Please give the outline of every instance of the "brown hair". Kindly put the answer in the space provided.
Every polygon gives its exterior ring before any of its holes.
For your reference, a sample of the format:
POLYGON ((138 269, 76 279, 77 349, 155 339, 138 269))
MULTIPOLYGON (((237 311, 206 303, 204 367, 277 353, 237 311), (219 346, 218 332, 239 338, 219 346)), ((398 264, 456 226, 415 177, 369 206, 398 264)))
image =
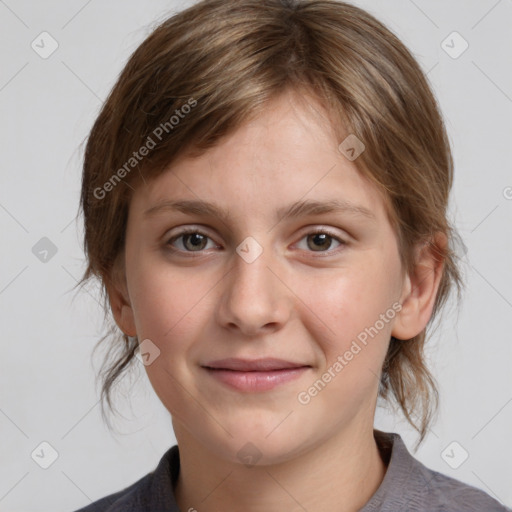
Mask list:
MULTIPOLYGON (((404 271, 412 268, 416 244, 427 241, 444 261, 443 274, 429 325, 438 314, 455 284, 460 299, 462 283, 453 243, 460 238, 447 219, 447 207, 453 176, 453 162, 449 142, 438 104, 418 63, 396 36, 369 13, 348 3, 326 0, 203 0, 163 21, 132 54, 98 116, 86 143, 80 205, 85 219, 84 250, 89 264, 79 285, 95 275, 100 280, 106 319, 109 311, 107 285, 121 269, 129 202, 136 183, 161 174, 179 155, 199 155, 265 108, 267 101, 288 90, 310 94, 325 107, 341 137, 354 133, 367 148, 353 163, 382 191, 398 241, 404 271), (433 233, 443 232, 449 240, 445 248, 433 244, 433 233), (151 147, 142 159, 134 156, 142 146, 151 147)), ((382 373, 378 396, 398 405, 409 423, 420 433, 420 444, 438 405, 438 391, 425 362, 426 329, 410 340, 402 341, 391 338, 382 373)), ((123 335, 111 320, 109 332, 99 341, 110 340, 110 348, 102 368, 102 415, 105 398, 112 412, 111 391, 116 380, 132 365, 139 340, 123 335)))

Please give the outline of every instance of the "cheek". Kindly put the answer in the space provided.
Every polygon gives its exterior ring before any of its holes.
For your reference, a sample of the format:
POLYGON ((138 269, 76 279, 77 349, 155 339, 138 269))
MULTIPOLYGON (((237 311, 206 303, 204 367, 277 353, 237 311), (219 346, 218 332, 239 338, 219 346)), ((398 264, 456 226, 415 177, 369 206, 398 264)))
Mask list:
POLYGON ((190 392, 194 393, 195 381, 190 371, 194 361, 194 345, 191 340, 200 339, 202 326, 211 315, 211 297, 208 293, 216 282, 209 283, 207 276, 199 277, 197 272, 172 269, 168 266, 148 261, 148 265, 141 265, 137 273, 133 274, 134 298, 132 302, 139 341, 150 339, 158 348, 160 353, 153 363, 145 367, 146 372, 156 393, 172 414, 179 418, 190 408, 190 392), (184 388, 189 393, 183 393, 184 388))
MULTIPOLYGON (((392 306, 396 299, 396 267, 391 264, 384 265, 382 258, 361 258, 362 263, 327 274, 311 283, 304 283, 300 296, 308 298, 304 302, 308 307, 303 309, 303 321, 321 344, 328 364, 350 349, 353 341, 357 341, 362 349, 354 359, 365 360, 364 364, 379 360, 384 357, 392 325, 392 318, 395 313, 392 306)), ((355 346, 354 351, 359 350, 355 346)))
POLYGON ((146 264, 141 264, 133 274, 132 284, 134 289, 132 302, 137 330, 140 337, 152 339, 163 350, 169 343, 176 349, 179 345, 179 340, 186 340, 187 334, 193 328, 193 321, 201 312, 208 303, 208 292, 213 286, 206 278, 199 279, 192 269, 174 269, 168 264, 156 263, 148 259, 146 264))

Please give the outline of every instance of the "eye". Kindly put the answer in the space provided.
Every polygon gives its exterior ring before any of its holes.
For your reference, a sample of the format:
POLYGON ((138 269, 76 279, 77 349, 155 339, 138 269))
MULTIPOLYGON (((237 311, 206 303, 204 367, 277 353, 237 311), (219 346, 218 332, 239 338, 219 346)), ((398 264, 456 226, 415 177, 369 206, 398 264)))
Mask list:
POLYGON ((203 233, 195 229, 189 229, 181 232, 169 239, 165 244, 173 250, 185 252, 200 252, 206 248, 209 237, 203 233), (181 247, 176 248, 172 245, 178 240, 181 247))
POLYGON ((314 252, 330 252, 328 253, 338 252, 335 250, 328 251, 332 245, 332 240, 336 241, 339 245, 337 246, 347 245, 347 243, 335 234, 328 231, 324 229, 318 229, 308 234, 300 240, 306 240, 306 250, 311 250, 314 252))
MULTIPOLYGON (((168 240, 166 244, 172 251, 189 253, 193 252, 200 253, 207 248, 209 237, 196 229, 188 229, 180 232, 168 240)), ((333 240, 340 246, 347 245, 347 243, 336 235, 325 229, 319 229, 309 233, 300 240, 306 240, 306 248, 298 247, 307 251, 330 253, 337 252, 336 250, 330 250, 333 240)))

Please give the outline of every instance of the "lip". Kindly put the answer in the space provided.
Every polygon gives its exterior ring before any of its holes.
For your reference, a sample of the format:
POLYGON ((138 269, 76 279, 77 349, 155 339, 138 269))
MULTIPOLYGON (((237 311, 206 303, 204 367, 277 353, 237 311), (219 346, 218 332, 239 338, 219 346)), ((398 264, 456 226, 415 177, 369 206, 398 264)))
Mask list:
POLYGON ((271 390, 277 386, 298 378, 307 371, 311 367, 302 367, 298 368, 293 368, 269 371, 242 371, 204 368, 210 375, 217 380, 236 390, 246 392, 254 392, 271 390))
POLYGON ((311 366, 298 363, 271 358, 255 360, 247 360, 231 358, 217 361, 213 361, 203 366, 211 377, 233 389, 244 392, 254 392, 267 391, 298 378, 311 368, 311 366))
POLYGON ((310 365, 298 362, 293 362, 275 358, 262 358, 253 360, 238 358, 228 358, 224 359, 212 361, 201 366, 212 369, 233 370, 244 372, 259 371, 270 371, 294 368, 309 367, 310 365))

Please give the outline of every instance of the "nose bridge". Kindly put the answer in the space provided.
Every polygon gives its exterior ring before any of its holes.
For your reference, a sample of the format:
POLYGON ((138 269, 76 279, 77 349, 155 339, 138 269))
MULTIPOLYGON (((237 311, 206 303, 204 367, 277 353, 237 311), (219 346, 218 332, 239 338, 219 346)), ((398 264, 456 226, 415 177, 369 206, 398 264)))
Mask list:
POLYGON ((233 258, 233 264, 225 282, 222 292, 220 315, 220 321, 226 325, 236 325, 241 331, 254 333, 259 329, 271 324, 274 326, 285 321, 288 300, 286 288, 274 274, 279 266, 277 259, 269 247, 263 248, 255 239, 248 237, 238 246, 233 258))

